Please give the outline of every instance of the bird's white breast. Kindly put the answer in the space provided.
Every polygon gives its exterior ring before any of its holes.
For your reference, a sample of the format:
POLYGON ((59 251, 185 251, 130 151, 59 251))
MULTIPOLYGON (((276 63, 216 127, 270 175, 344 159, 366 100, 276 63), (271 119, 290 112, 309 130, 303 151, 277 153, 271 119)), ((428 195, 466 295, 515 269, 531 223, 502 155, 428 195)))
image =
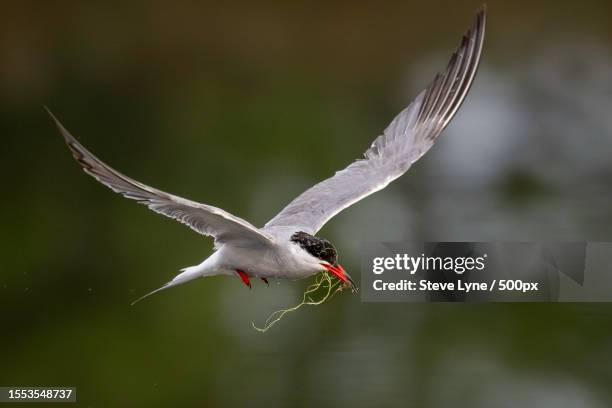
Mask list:
POLYGON ((321 261, 308 253, 299 246, 282 237, 278 237, 275 246, 248 248, 225 245, 218 250, 218 266, 228 273, 234 273, 237 268, 252 276, 269 278, 300 279, 311 276, 325 269, 320 265, 321 261))

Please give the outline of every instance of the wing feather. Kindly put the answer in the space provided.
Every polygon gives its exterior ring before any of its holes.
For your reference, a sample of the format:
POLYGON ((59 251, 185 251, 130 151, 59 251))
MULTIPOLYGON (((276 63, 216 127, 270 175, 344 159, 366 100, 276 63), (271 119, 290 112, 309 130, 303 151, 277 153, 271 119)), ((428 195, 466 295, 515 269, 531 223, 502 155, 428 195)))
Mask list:
POLYGON ((161 191, 132 179, 111 168, 91 153, 70 134, 47 108, 48 113, 54 121, 70 150, 85 172, 112 190, 149 207, 153 211, 174 219, 188 226, 192 229, 201 234, 214 237, 216 244, 231 243, 238 246, 269 245, 273 243, 272 238, 265 233, 246 221, 219 208, 196 202, 161 191))
POLYGON ((265 225, 264 229, 283 226, 289 226, 314 234, 332 217, 347 207, 369 195, 384 188, 387 184, 407 171, 411 165, 427 152, 458 110, 469 90, 477 70, 483 45, 486 21, 486 10, 484 6, 478 13, 472 27, 465 33, 457 50, 452 56, 443 74, 437 74, 427 88, 421 92, 411 104, 399 114, 395 118, 380 136, 376 138, 364 155, 364 159, 358 160, 326 180, 310 188, 295 199, 265 225))

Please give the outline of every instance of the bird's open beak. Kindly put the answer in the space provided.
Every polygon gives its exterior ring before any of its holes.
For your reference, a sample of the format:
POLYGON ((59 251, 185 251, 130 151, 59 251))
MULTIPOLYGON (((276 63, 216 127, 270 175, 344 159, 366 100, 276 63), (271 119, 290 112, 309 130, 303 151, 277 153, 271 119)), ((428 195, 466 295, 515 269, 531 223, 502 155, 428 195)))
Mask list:
POLYGON ((347 284, 353 291, 357 289, 352 279, 344 269, 341 265, 334 266, 330 264, 324 263, 320 264, 337 277, 343 282, 347 284))

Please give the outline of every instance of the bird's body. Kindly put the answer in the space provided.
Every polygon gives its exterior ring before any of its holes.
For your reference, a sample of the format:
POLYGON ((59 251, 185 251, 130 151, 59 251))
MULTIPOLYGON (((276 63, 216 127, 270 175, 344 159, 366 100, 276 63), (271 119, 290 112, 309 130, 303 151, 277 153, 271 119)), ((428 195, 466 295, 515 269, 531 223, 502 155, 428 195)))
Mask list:
POLYGON ((201 264, 192 268, 201 269, 204 275, 208 272, 212 275, 216 274, 235 275, 235 270, 242 270, 249 276, 259 278, 278 278, 295 280, 309 277, 326 269, 320 265, 322 261, 304 250, 296 243, 289 240, 292 234, 288 234, 289 228, 284 228, 280 231, 276 230, 268 231, 273 239, 274 244, 267 246, 237 246, 226 244, 222 246, 201 264))
MULTIPOLYGON (((167 284, 137 300, 138 301, 159 291, 191 280, 200 277, 223 275, 233 276, 238 273, 245 283, 250 286, 249 278, 259 278, 267 282, 267 279, 280 279, 297 280, 309 277, 321 272, 329 270, 329 266, 323 266, 322 260, 304 249, 299 243, 292 239, 295 235, 292 227, 272 227, 267 230, 275 244, 269 246, 253 245, 239 245, 225 244, 221 246, 210 256, 204 260, 201 264, 185 268, 167 284), (244 272, 244 276, 239 274, 244 272)), ((350 276, 340 267, 349 283, 353 284, 350 276)), ((320 242, 328 242, 319 238, 311 237, 320 242)))
POLYGON ((199 233, 214 237, 216 251, 200 264, 185 268, 170 282, 145 296, 199 277, 218 275, 237 275, 250 287, 250 278, 259 278, 267 282, 267 278, 302 279, 327 270, 349 285, 353 285, 351 278, 338 263, 337 249, 326 240, 315 236, 319 229, 332 217, 352 204, 381 189, 407 171, 413 163, 429 150, 442 131, 448 124, 465 98, 477 69, 484 37, 485 13, 483 8, 478 14, 474 25, 466 34, 443 74, 438 74, 427 88, 418 95, 414 101, 395 118, 364 154, 364 158, 356 161, 333 176, 309 189, 295 199, 263 227, 259 228, 221 209, 189 200, 158 190, 127 177, 104 163, 92 154, 71 135, 50 112, 73 155, 86 172, 114 191, 148 206, 151 210, 175 219, 199 233))

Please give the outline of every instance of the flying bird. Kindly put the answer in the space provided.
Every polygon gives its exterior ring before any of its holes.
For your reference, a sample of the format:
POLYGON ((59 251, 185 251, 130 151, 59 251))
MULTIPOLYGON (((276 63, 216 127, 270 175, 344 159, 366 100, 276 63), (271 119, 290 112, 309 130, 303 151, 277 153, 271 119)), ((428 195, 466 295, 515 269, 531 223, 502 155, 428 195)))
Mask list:
POLYGON ((268 284, 268 278, 303 279, 327 270, 353 289, 354 283, 350 276, 338 262, 338 251, 329 241, 316 235, 323 225, 342 210, 371 194, 382 189, 403 174, 428 151, 451 120, 464 100, 476 74, 484 40, 486 13, 484 6, 477 14, 473 24, 463 37, 458 48, 452 56, 445 71, 436 75, 433 80, 390 124, 373 142, 362 158, 299 195, 261 228, 256 227, 247 221, 219 208, 193 201, 161 191, 132 179, 115 170, 96 157, 72 136, 48 109, 47 109, 73 155, 85 172, 114 191, 147 206, 154 211, 183 223, 198 233, 213 237, 215 252, 198 265, 185 268, 169 282, 144 296, 137 301, 165 289, 202 277, 225 275, 237 276, 250 288, 250 278, 259 278, 268 284))

